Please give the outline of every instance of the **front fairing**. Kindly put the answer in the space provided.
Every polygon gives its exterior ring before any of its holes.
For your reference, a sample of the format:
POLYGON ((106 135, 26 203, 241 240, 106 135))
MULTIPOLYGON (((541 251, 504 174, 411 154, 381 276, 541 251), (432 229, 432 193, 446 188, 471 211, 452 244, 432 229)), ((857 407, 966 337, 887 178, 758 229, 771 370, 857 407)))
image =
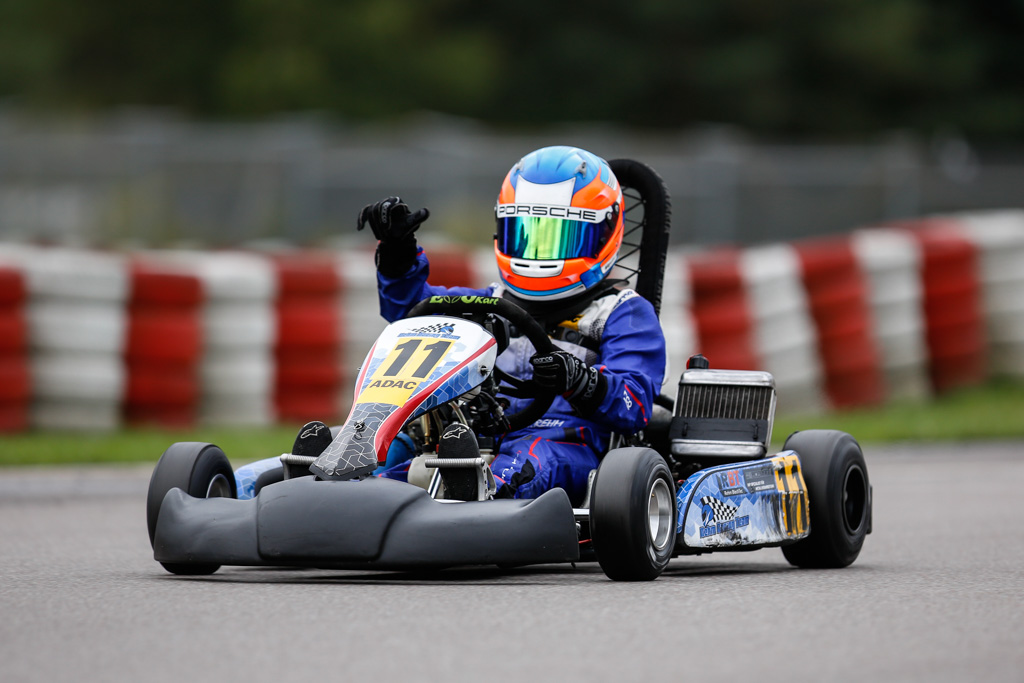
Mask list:
POLYGON ((781 544, 806 537, 810 531, 807 489, 802 474, 798 455, 792 451, 785 451, 770 458, 711 467, 694 473, 683 483, 677 494, 677 531, 680 549, 709 550, 781 544))
POLYGON ((324 478, 338 479, 359 476, 373 470, 384 460, 392 440, 407 422, 470 391, 481 384, 493 371, 497 349, 495 338, 478 324, 463 319, 440 316, 431 316, 400 320, 388 326, 381 334, 364 361, 356 382, 353 406, 339 434, 312 467, 313 472, 324 478))

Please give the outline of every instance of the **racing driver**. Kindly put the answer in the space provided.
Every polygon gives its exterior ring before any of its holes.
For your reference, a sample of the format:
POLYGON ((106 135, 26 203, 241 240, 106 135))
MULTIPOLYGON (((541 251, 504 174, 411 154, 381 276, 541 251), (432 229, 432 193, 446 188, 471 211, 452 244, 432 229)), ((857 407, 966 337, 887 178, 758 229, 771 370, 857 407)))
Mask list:
MULTIPOLYGON (((527 427, 507 434, 499 441, 491 468, 498 486, 497 497, 534 498, 553 487, 564 487, 574 505, 580 504, 586 493, 588 476, 606 450, 612 431, 629 435, 646 427, 667 366, 665 339, 653 305, 609 276, 623 240, 623 192, 607 161, 581 149, 556 145, 531 152, 513 166, 502 183, 495 209, 497 225, 494 248, 501 281, 483 289, 433 286, 428 283, 430 264, 414 233, 430 215, 426 208, 413 212, 396 196, 364 207, 358 217, 358 228, 368 224, 379 241, 376 252, 380 311, 389 323, 404 317, 418 301, 433 295, 476 295, 503 297, 525 309, 548 330, 556 350, 540 355, 525 337, 514 337, 496 363, 511 376, 533 380, 558 396, 545 416, 527 427)), ((380 476, 405 478, 410 464, 406 462, 389 467, 380 476)))

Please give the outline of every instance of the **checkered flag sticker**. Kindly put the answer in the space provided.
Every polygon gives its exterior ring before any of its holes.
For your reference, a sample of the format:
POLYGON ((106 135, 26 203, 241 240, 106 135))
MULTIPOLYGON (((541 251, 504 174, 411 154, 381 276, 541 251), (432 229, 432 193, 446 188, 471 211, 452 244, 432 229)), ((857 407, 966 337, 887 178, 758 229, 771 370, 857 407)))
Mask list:
POLYGON ((711 496, 705 496, 701 498, 702 508, 702 521, 704 526, 716 523, 729 521, 735 518, 738 508, 711 496))
POLYGON ((450 323, 439 323, 415 329, 410 331, 411 333, 445 335, 452 334, 454 331, 454 326, 450 323))

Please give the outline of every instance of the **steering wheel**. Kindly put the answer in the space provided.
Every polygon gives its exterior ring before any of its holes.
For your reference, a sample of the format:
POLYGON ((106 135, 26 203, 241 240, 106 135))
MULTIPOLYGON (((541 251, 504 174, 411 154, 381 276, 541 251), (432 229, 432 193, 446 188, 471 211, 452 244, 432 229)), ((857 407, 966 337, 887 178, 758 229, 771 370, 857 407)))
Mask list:
MULTIPOLYGON (((446 295, 430 297, 419 302, 409 312, 408 317, 436 314, 446 314, 455 317, 462 317, 469 313, 471 318, 482 318, 488 314, 493 314, 505 319, 526 336, 538 353, 549 353, 555 349, 546 332, 536 320, 520 307, 507 300, 496 297, 472 296, 454 296, 446 295)), ((499 381, 510 386, 502 387, 499 383, 499 393, 523 399, 532 399, 523 409, 515 413, 506 413, 505 417, 509 422, 511 431, 516 431, 530 425, 545 414, 557 395, 542 388, 532 380, 524 380, 513 377, 496 368, 495 374, 499 381)))

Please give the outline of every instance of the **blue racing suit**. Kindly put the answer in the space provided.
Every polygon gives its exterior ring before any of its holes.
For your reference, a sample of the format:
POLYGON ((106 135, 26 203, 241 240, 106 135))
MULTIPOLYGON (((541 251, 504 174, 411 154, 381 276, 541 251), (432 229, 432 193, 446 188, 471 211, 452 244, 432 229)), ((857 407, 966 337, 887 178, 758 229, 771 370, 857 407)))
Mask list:
MULTIPOLYGON (((589 415, 579 415, 564 397, 557 397, 544 417, 525 428, 506 434, 497 445, 496 456, 491 466, 501 495, 531 499, 554 487, 564 488, 575 506, 581 503, 585 495, 588 476, 608 447, 611 433, 633 434, 646 427, 666 370, 666 344, 654 306, 631 290, 613 290, 593 302, 580 314, 559 326, 552 343, 598 368, 607 381, 607 392, 598 407, 589 415)), ((500 296, 504 291, 500 284, 481 289, 462 287, 448 288, 428 285, 429 261, 420 248, 415 263, 403 277, 393 278, 377 273, 381 315, 390 322, 403 318, 417 302, 434 294, 500 296)), ((529 358, 535 353, 532 344, 524 337, 516 337, 498 358, 497 366, 514 377, 527 378, 533 375, 529 358)), ((407 463, 389 469, 381 476, 403 479, 409 469, 407 463)), ((511 413, 523 409, 519 399, 512 399, 511 413)))

